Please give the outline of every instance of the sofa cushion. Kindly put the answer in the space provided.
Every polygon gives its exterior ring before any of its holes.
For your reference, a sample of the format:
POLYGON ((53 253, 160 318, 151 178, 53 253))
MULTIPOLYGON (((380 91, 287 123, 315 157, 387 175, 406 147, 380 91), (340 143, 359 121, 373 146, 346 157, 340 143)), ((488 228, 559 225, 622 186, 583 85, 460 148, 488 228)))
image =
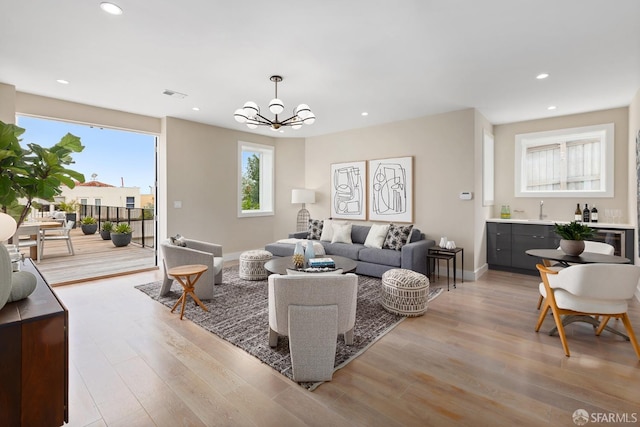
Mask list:
POLYGON ((331 243, 344 243, 351 244, 352 242, 351 236, 352 228, 352 224, 349 223, 345 224, 332 223, 333 233, 331 243))
POLYGON ((361 244, 331 243, 324 243, 323 245, 325 249, 326 254, 330 257, 330 255, 336 255, 346 257, 354 260, 358 260, 358 252, 365 247, 361 244))
POLYGON ((331 242, 333 235, 333 229, 332 224, 346 224, 346 222, 342 221, 337 221, 329 219, 325 219, 323 222, 323 226, 322 233, 320 239, 322 241, 331 242))
POLYGON ((382 249, 370 248, 364 247, 358 254, 359 259, 360 261, 397 267, 401 267, 401 251, 399 251, 388 249, 382 249))
POLYGON ((372 226, 366 225, 367 226, 361 225, 356 225, 354 224, 352 228, 351 237, 353 243, 357 243, 364 244, 371 227, 372 226))
POLYGON ((319 220, 309 219, 308 238, 308 239, 315 240, 320 240, 323 228, 323 220, 319 220))
POLYGON ((381 249, 386 237, 389 228, 389 224, 372 224, 364 243, 365 246, 371 248, 376 248, 381 249))
POLYGON ((387 249, 393 249, 399 252, 403 246, 407 243, 412 231, 413 225, 408 225, 404 226, 391 223, 383 247, 387 249))

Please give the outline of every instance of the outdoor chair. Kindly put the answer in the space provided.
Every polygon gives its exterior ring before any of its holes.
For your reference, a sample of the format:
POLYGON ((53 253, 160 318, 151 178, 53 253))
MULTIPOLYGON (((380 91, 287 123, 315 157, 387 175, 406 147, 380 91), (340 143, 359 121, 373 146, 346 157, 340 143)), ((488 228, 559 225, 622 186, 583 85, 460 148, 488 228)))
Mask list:
POLYGON ((66 221, 65 226, 60 228, 44 229, 40 230, 40 255, 42 258, 44 251, 44 243, 48 241, 65 241, 67 245, 68 251, 71 255, 75 255, 71 237, 70 233, 75 223, 74 221, 66 221))
MULTIPOLYGON (((540 264, 536 264, 542 279, 540 286, 541 295, 544 289, 545 304, 536 324, 535 331, 539 330, 550 308, 566 355, 570 356, 567 340, 564 328, 565 324, 575 321, 585 321, 597 327, 595 334, 599 336, 611 318, 621 319, 638 358, 640 360, 640 347, 636 338, 627 313, 629 301, 633 298, 640 279, 640 267, 627 264, 587 264, 575 265, 559 270, 551 270, 540 264), (561 316, 567 316, 564 320, 561 316), (603 318, 598 321, 599 316, 603 318)), ((612 332, 623 335, 615 329, 606 328, 612 332)))
POLYGON ((40 231, 40 227, 36 224, 32 225, 28 225, 22 224, 16 231, 13 237, 13 244, 16 245, 19 249, 28 247, 29 248, 35 247, 37 250, 37 262, 40 262, 41 256, 41 249, 39 235, 40 231))
POLYGON ((271 274, 268 279, 269 332, 269 345, 276 348, 279 335, 288 336, 294 382, 331 380, 334 368, 338 334, 343 334, 346 345, 353 345, 358 286, 358 277, 351 273, 343 275, 326 275, 322 273, 298 275, 285 275, 271 274))

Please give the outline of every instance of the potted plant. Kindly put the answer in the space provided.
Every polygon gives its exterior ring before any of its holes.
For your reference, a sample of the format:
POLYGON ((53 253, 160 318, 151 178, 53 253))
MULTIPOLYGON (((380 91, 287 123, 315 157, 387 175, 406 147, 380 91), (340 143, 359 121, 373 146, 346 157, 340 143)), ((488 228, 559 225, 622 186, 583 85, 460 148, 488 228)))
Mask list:
POLYGON ((73 229, 77 227, 77 215, 76 211, 78 206, 77 201, 73 200, 67 202, 62 201, 59 205, 59 208, 66 213, 66 221, 74 221, 73 229))
POLYGON ((573 221, 567 224, 561 224, 555 223, 554 231, 555 231, 557 235, 561 237, 560 246, 561 250, 568 255, 577 256, 583 252, 585 247, 584 240, 592 237, 594 232, 592 228, 576 221, 573 221))
POLYGON ((114 225, 113 223, 109 221, 104 221, 106 222, 103 222, 101 227, 100 234, 103 240, 110 240, 111 238, 111 234, 114 230, 114 225))
POLYGON ((84 217, 81 221, 81 226, 82 232, 86 235, 95 234, 98 226, 95 218, 87 216, 88 217, 84 217))
POLYGON ((126 223, 119 223, 110 234, 111 240, 116 247, 122 247, 127 246, 131 242, 132 236, 132 229, 130 225, 126 223))

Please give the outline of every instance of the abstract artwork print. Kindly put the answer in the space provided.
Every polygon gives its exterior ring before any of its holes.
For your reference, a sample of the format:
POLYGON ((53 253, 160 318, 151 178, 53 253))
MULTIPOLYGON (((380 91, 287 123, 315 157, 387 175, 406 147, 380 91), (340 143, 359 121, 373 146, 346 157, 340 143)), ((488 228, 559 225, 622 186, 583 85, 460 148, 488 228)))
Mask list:
POLYGON ((364 182, 366 175, 366 162, 360 161, 358 162, 340 163, 331 165, 331 217, 334 218, 360 220, 366 220, 366 194, 364 182))
POLYGON ((368 215, 370 220, 405 222, 413 222, 413 174, 412 169, 413 157, 402 157, 369 161, 369 192, 370 198, 368 215))

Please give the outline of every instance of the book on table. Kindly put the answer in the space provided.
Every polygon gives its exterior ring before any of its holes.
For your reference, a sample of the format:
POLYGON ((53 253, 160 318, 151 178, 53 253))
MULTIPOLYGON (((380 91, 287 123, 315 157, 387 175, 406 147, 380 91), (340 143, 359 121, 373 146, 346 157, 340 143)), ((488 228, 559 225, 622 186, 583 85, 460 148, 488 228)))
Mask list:
POLYGON ((333 259, 329 258, 313 258, 309 260, 309 266, 312 267, 316 268, 323 267, 335 268, 335 263, 333 259))

